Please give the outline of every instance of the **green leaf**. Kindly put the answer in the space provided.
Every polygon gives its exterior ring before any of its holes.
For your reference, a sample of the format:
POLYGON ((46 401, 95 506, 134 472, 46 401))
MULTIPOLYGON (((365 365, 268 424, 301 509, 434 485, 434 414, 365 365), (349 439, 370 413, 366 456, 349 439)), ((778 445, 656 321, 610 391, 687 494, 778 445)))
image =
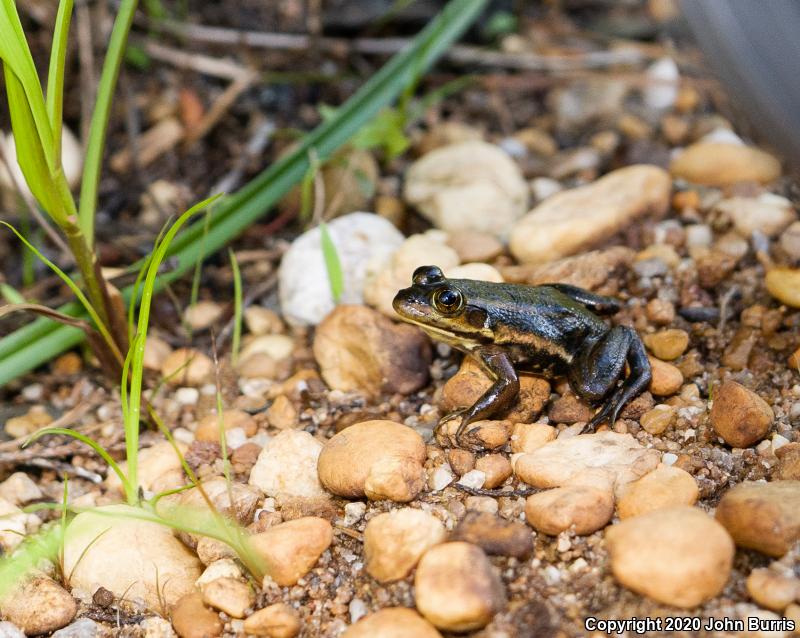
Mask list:
POLYGON ((406 119, 402 113, 395 109, 387 108, 382 111, 369 123, 360 130, 353 138, 352 143, 354 147, 366 149, 382 149, 388 160, 400 156, 410 145, 410 139, 405 135, 406 119))
POLYGON ((238 361, 241 340, 243 307, 242 282, 241 274, 237 259, 233 250, 229 248, 229 256, 232 270, 234 287, 234 316, 231 355, 231 363, 235 367, 238 361))
POLYGON ((54 139, 54 154, 57 159, 61 159, 62 113, 65 63, 68 36, 72 13, 74 0, 60 0, 55 26, 48 73, 48 78, 46 94, 46 107, 54 139))
POLYGON ((340 261, 337 249, 330 235, 327 225, 323 222, 319 224, 321 235, 321 245, 332 294, 334 302, 338 303, 342 295, 344 288, 344 280, 340 261))
MULTIPOLYGON (((218 250, 267 212, 292 187, 300 181, 309 167, 308 151, 314 147, 322 160, 328 157, 351 138, 356 132, 399 95, 418 73, 430 66, 472 23, 486 6, 488 0, 450 0, 442 12, 427 25, 406 49, 396 55, 364 84, 348 101, 339 107, 335 118, 323 123, 305 137, 295 150, 274 163, 235 194, 224 199, 217 207, 205 242, 199 241, 203 234, 203 223, 194 223, 174 241, 168 254, 175 258, 176 268, 157 279, 155 290, 160 290, 192 268, 198 255, 208 255, 218 250)), ((0 386, 80 342, 80 332, 38 320, 0 340, 0 386)), ((66 314, 77 314, 81 311, 77 304, 68 304, 59 309, 66 314)), ((130 300, 133 291, 129 288, 122 292, 126 300, 130 300)), ((136 263, 131 270, 139 269, 136 263)))

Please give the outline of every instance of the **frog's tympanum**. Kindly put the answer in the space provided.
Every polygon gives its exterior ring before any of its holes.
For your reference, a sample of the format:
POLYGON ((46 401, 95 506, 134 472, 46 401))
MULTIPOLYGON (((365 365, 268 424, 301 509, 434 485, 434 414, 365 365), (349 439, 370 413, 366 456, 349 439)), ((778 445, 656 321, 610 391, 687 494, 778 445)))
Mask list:
POLYGON ((613 423, 623 406, 648 386, 652 371, 643 345, 635 330, 625 326, 609 327, 598 315, 614 315, 621 307, 615 299, 594 294, 574 286, 559 284, 532 286, 445 278, 439 267, 423 266, 414 271, 412 286, 399 291, 392 303, 401 318, 420 327, 433 338, 448 344, 474 357, 495 383, 471 406, 448 415, 440 421, 439 426, 454 417, 462 416, 456 435, 457 443, 471 422, 487 418, 510 407, 518 395, 519 383, 515 368, 551 378, 565 376, 576 395, 592 403, 605 402, 589 423, 590 429, 605 421, 613 423), (620 385, 627 363, 631 371, 620 385))

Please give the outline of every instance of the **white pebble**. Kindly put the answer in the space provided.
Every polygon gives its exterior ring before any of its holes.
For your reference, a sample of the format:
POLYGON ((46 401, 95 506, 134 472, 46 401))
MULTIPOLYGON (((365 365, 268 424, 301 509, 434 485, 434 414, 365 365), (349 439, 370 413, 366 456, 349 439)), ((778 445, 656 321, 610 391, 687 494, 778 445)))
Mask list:
POLYGON ((458 482, 458 484, 475 489, 479 489, 484 485, 486 477, 485 471, 477 470, 471 470, 463 475, 458 482))
POLYGON ((432 491, 440 491, 452 483, 455 477, 448 467, 444 465, 440 466, 431 474, 430 485, 432 491))
POLYGON ((366 505, 364 502, 357 501, 353 502, 349 502, 344 508, 345 514, 344 521, 344 525, 350 527, 359 521, 364 515, 366 511, 366 505))
POLYGON ((530 181, 530 188, 534 198, 537 203, 561 191, 562 187, 561 183, 553 179, 545 177, 538 177, 530 181))
POLYGON ((674 60, 667 56, 656 61, 649 66, 646 73, 647 85, 643 92, 644 102, 652 109, 665 110, 673 106, 678 94, 679 70, 674 60))
POLYGON ((247 442, 247 435, 241 427, 232 428, 226 432, 226 443, 229 449, 236 449, 247 442))
POLYGON ((785 445, 790 442, 790 441, 782 435, 775 433, 772 438, 772 447, 773 451, 774 451, 785 445))
POLYGON ((686 238, 685 242, 687 247, 698 246, 707 247, 711 245, 713 238, 712 230, 707 224, 693 224, 686 227, 686 238))
POLYGON ((561 579, 561 574, 559 569, 553 565, 548 565, 544 570, 543 575, 545 580, 547 584, 552 586, 558 584, 561 579))
POLYGON ((673 465, 678 459, 677 455, 673 453, 665 453, 662 457, 662 463, 669 466, 673 465))
POLYGON ((181 405, 196 405, 199 398, 199 392, 197 388, 189 387, 182 387, 177 389, 174 396, 176 401, 181 405))
POLYGON ((709 133, 702 137, 700 141, 705 142, 722 143, 729 144, 744 145, 743 140, 731 130, 727 128, 721 127, 715 129, 709 133))
POLYGON ((32 402, 38 401, 42 398, 43 394, 43 388, 42 384, 38 383, 34 383, 25 387, 22 391, 22 395, 25 400, 32 402))
POLYGON ((356 622, 367 614, 368 610, 365 602, 357 598, 351 600, 348 606, 351 620, 351 624, 356 622))
POLYGON ((189 445, 196 439, 194 433, 187 429, 182 427, 179 427, 172 431, 172 435, 177 442, 182 443, 189 445))

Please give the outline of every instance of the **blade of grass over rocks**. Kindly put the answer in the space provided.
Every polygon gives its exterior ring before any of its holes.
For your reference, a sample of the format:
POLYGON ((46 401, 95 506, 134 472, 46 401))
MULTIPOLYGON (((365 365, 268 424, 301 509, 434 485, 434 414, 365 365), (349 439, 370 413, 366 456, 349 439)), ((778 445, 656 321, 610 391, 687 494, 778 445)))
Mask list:
POLYGON ((337 250, 328 230, 327 224, 320 222, 321 242, 322 250, 334 302, 338 303, 343 292, 344 285, 344 281, 341 264, 337 250))
POLYGON ((233 250, 229 248, 229 254, 233 276, 234 290, 234 316, 232 340, 231 353, 231 362, 234 367, 237 366, 240 347, 242 328, 243 298, 242 283, 241 274, 236 256, 233 250))
MULTIPOLYGON (((200 241, 203 235, 203 221, 193 224, 173 242, 167 255, 175 257, 177 266, 156 280, 154 291, 158 291, 188 271, 196 262, 197 258, 217 251, 264 214, 293 186, 298 183, 309 168, 309 151, 314 148, 321 160, 331 155, 400 94, 417 76, 431 66, 482 12, 489 0, 451 0, 444 9, 420 32, 407 49, 397 54, 362 86, 353 96, 337 109, 336 116, 323 123, 305 137, 295 150, 274 163, 235 194, 224 199, 216 206, 205 243, 200 241)), ((80 341, 80 334, 73 330, 38 320, 0 340, 0 386, 73 346, 80 341)), ((76 303, 58 309, 66 314, 77 314, 81 310, 76 303)), ((122 292, 126 300, 131 300, 132 291, 130 287, 122 292)))

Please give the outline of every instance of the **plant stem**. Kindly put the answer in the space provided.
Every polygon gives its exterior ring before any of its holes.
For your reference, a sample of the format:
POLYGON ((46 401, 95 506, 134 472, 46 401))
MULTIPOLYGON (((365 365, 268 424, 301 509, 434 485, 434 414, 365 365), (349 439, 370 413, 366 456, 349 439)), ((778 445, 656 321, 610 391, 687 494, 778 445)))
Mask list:
POLYGON ((91 121, 79 201, 78 223, 90 249, 94 246, 94 226, 100 173, 112 100, 122 62, 127 41, 137 5, 137 0, 122 0, 112 31, 98 87, 96 102, 91 121))

